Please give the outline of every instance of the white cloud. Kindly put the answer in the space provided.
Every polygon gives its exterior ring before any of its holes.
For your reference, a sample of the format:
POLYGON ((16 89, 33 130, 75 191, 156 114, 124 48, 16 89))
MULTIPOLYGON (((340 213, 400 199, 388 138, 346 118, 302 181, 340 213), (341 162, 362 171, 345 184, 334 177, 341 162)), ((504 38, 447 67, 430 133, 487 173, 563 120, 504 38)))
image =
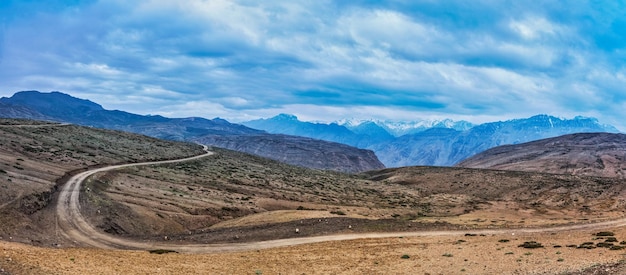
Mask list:
POLYGON ((623 63, 626 41, 622 44, 620 23, 626 9, 613 3, 570 3, 567 10, 561 4, 525 2, 507 3, 488 1, 381 2, 315 1, 178 1, 160 0, 138 1, 102 0, 91 4, 70 8, 62 7, 29 12, 29 18, 11 17, 1 34, 0 91, 6 97, 19 90, 40 89, 44 91, 57 90, 83 96, 104 105, 141 113, 158 111, 175 116, 219 116, 235 120, 273 112, 300 112, 305 117, 334 120, 353 114, 365 116, 377 111, 388 116, 438 115, 452 117, 510 117, 546 113, 558 115, 595 114, 608 120, 617 121, 625 116, 625 72, 623 63))

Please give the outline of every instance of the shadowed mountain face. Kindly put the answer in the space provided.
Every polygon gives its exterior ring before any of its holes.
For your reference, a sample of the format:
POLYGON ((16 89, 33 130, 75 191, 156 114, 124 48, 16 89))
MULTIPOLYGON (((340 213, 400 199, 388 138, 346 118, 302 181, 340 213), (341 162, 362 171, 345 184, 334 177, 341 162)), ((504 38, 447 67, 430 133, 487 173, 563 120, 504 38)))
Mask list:
MULTIPOLYGON (((176 140, 185 140, 189 138, 205 134, 218 134, 222 135, 235 134, 257 134, 263 131, 251 129, 241 125, 233 124, 218 118, 211 120, 200 118, 168 118, 160 116, 144 116, 116 110, 105 110, 100 105, 88 100, 80 99, 59 92, 43 93, 35 91, 17 92, 12 98, 0 98, 0 103, 32 110, 32 112, 42 114, 52 120, 94 127, 120 130, 144 134, 155 137, 176 140)), ((36 117, 30 117, 26 114, 23 118, 36 119, 36 117)))
POLYGON ((71 123, 81 125, 132 132, 169 140, 188 141, 203 141, 206 145, 219 146, 225 146, 229 148, 279 160, 290 164, 319 169, 324 169, 347 172, 360 172, 370 169, 378 169, 384 167, 372 152, 340 144, 318 140, 267 134, 263 131, 236 124, 217 118, 211 120, 197 117, 187 118, 168 118, 160 116, 144 116, 116 110, 107 110, 98 104, 87 100, 75 98, 69 95, 58 92, 42 93, 35 91, 17 92, 12 98, 0 98, 0 117, 40 119, 71 123), (251 144, 263 144, 252 150, 248 150, 251 144), (243 141, 247 144, 236 144, 243 141), (321 153, 322 149, 328 152, 321 153))
POLYGON ((366 171, 385 168, 383 164, 379 162, 375 154, 369 150, 359 149, 346 145, 337 143, 322 141, 304 137, 281 135, 264 134, 260 135, 220 136, 216 135, 204 136, 194 140, 203 144, 212 144, 218 147, 257 155, 289 164, 324 170, 333 170, 351 173, 359 171, 366 171), (281 155, 275 152, 283 152, 281 155))
POLYGON ((38 120, 53 120, 53 119, 42 114, 30 108, 18 105, 4 103, 0 101, 0 109, 1 113, 0 113, 3 118, 26 118, 38 120))
POLYGON ((549 173, 609 177, 626 178, 626 135, 622 134, 600 133, 583 133, 567 135, 520 144, 503 146, 490 149, 460 162, 455 166, 470 168, 481 168, 549 173))

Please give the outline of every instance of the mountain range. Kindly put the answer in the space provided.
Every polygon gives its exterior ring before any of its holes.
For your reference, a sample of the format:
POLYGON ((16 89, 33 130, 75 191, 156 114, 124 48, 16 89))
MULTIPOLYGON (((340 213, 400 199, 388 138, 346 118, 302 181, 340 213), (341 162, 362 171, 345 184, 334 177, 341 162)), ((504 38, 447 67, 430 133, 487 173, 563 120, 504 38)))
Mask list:
POLYGON ((469 129, 476 125, 463 120, 459 121, 455 121, 450 119, 436 120, 425 120, 403 121, 381 120, 366 120, 344 119, 334 122, 337 124, 344 126, 349 129, 356 132, 362 131, 363 126, 374 124, 383 129, 390 134, 397 137, 409 134, 414 134, 433 128, 448 128, 463 131, 469 129))
POLYGON ((106 110, 99 104, 58 92, 42 93, 35 91, 17 92, 10 98, 0 98, 0 117, 61 121, 82 125, 127 131, 165 139, 191 141, 254 154, 292 164, 317 169, 327 169, 351 173, 383 168, 421 165, 434 166, 452 166, 476 154, 501 145, 517 144, 574 133, 595 132, 619 133, 615 127, 599 123, 598 119, 578 116, 571 119, 565 119, 543 114, 525 118, 474 125, 468 122, 451 120, 400 122, 368 120, 344 120, 330 123, 301 122, 295 115, 281 114, 274 117, 235 124, 219 118, 209 119, 196 117, 186 118, 168 118, 161 116, 144 116, 116 110, 106 110))
POLYGON ((352 173, 368 170, 384 168, 384 165, 380 162, 372 151, 353 147, 338 143, 321 140, 295 136, 287 138, 283 135, 275 135, 217 118, 211 120, 197 117, 183 118, 168 118, 161 116, 139 115, 117 110, 106 110, 100 105, 88 100, 76 98, 60 92, 43 93, 36 91, 24 91, 16 93, 10 98, 4 97, 0 99, 0 117, 13 118, 21 118, 56 121, 100 128, 120 130, 170 140, 197 142, 201 141, 207 145, 233 149, 281 161, 290 164, 317 169, 326 169, 352 173), (257 147, 243 146, 231 146, 234 140, 254 144, 263 144, 263 151, 257 147), (327 151, 332 151, 332 154, 320 153, 322 147, 327 151), (298 154, 299 158, 290 157, 298 154), (271 143, 267 140, 277 140, 271 143))
POLYGON ((604 132, 615 133, 619 132, 616 128, 610 125, 601 124, 597 119, 579 116, 572 119, 565 119, 543 114, 523 119, 518 119, 473 125, 465 121, 455 122, 447 120, 436 123, 430 123, 428 128, 418 122, 412 123, 395 124, 396 128, 401 128, 408 133, 400 136, 394 136, 399 132, 388 132, 395 125, 379 121, 365 121, 361 123, 332 123, 328 124, 320 123, 303 122, 291 115, 282 114, 272 118, 257 120, 241 123, 250 127, 273 133, 288 134, 308 137, 343 143, 361 148, 373 150, 381 161, 388 167, 397 167, 418 165, 441 166, 451 166, 473 155, 497 146, 511 144, 516 144, 573 133, 590 132, 604 132))

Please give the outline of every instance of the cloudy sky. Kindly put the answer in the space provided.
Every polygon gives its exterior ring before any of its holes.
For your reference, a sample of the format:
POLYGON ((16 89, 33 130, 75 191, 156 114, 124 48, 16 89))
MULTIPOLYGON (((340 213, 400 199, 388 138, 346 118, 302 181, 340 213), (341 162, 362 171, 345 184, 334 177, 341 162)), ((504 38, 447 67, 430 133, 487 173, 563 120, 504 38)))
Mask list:
POLYGON ((9 96, 21 90, 60 91, 99 103, 108 109, 119 109, 142 114, 158 114, 175 117, 196 116, 225 118, 235 122, 284 113, 294 114, 308 121, 331 121, 345 118, 406 120, 448 118, 482 122, 526 117, 541 113, 570 118, 577 115, 595 117, 626 131, 626 6, 620 1, 495 1, 491 0, 425 1, 394 0, 386 1, 200 0, 172 1, 78 0, 1 0, 0 5, 0 96, 9 96))

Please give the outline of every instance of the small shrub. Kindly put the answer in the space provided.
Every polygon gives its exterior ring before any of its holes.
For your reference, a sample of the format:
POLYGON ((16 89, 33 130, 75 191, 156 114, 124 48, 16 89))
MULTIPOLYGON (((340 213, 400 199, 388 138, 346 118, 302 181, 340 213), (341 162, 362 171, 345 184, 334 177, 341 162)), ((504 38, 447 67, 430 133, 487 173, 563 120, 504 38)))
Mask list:
POLYGON ((178 253, 178 252, 174 250, 164 249, 156 249, 152 250, 149 250, 149 253, 153 254, 157 254, 161 255, 159 254, 174 253, 178 253))
POLYGON ((0 173, 2 174, 6 174, 8 172, 4 171, 6 170, 0 169, 0 173))
POLYGON ((346 213, 340 210, 335 210, 337 211, 330 211, 331 214, 340 215, 346 215, 346 213))
POLYGON ((578 246, 574 244, 569 244, 567 245, 566 246, 566 247, 573 248, 577 248, 578 246))
POLYGON ((405 254, 400 257, 403 259, 408 259, 411 257, 409 255, 405 254))
POLYGON ((504 243, 510 242, 510 240, 506 239, 501 239, 497 242, 504 243))
POLYGON ((614 236, 614 233, 610 231, 600 231, 602 232, 598 232, 594 235, 599 237, 602 236, 614 236))
POLYGON ((558 258, 557 260, 558 262, 562 262, 565 260, 562 258, 558 258))
POLYGON ((512 255, 515 253, 511 252, 506 252, 505 255, 512 255))
POLYGON ((618 242, 617 238, 615 237, 607 237, 604 242, 618 242))
POLYGON ((613 244, 609 242, 601 242, 596 245, 598 247, 602 247, 609 248, 613 246, 613 244))
POLYGON ((595 244, 592 242, 585 242, 583 243, 576 248, 580 249, 591 249, 595 248, 595 244))
POLYGON ((529 248, 527 249, 543 248, 544 246, 542 244, 535 241, 528 241, 522 244, 518 245, 518 247, 529 248))
POLYGON ((622 250, 626 248, 626 246, 614 245, 609 248, 611 250, 622 250))
POLYGON ((441 256, 448 257, 453 257, 453 254, 449 253, 445 253, 441 256))
POLYGON ((553 248, 560 248, 563 246, 559 245, 554 245, 553 248))
POLYGON ((478 235, 476 234, 470 233, 467 233, 463 236, 469 237, 473 237, 478 235))

